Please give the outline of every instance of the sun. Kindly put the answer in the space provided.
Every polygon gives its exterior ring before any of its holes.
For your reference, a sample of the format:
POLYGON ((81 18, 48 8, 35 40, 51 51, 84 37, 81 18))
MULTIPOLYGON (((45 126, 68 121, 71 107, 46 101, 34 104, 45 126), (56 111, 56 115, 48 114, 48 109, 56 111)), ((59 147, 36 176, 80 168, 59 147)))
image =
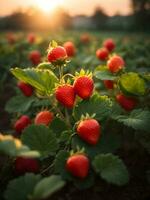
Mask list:
POLYGON ((48 12, 52 11, 59 6, 61 6, 63 2, 63 0, 36 0, 37 6, 43 11, 47 13, 50 13, 48 12))

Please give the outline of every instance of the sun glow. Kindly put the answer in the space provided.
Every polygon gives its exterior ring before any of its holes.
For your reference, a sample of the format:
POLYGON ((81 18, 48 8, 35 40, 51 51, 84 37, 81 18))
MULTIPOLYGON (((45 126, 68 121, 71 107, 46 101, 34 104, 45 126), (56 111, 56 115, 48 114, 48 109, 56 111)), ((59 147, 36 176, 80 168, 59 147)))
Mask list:
POLYGON ((47 13, 51 11, 52 11, 59 6, 61 6, 63 2, 63 0, 36 0, 37 6, 43 11, 47 13))

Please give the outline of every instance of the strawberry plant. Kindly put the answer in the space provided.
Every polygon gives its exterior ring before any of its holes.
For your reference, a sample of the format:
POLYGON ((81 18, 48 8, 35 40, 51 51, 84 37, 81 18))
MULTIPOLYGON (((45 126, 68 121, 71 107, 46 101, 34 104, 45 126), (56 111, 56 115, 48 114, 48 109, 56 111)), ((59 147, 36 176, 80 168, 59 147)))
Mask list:
MULTIPOLYGON (((71 57, 75 56, 76 49, 73 43, 67 42, 64 46, 58 45, 54 40, 50 44, 44 62, 40 63, 40 56, 36 51, 31 60, 34 66, 25 68, 21 67, 11 68, 11 72, 19 81, 17 85, 18 89, 18 94, 10 99, 6 105, 6 110, 12 114, 12 135, 4 134, 0 134, 0 151, 3 156, 9 163, 8 167, 13 173, 12 177, 6 181, 8 183, 4 193, 5 200, 44 199, 49 198, 56 192, 69 184, 80 190, 91 188, 99 181, 103 184, 115 185, 114 187, 125 187, 130 181, 131 174, 125 159, 119 152, 121 151, 125 152, 132 147, 134 151, 139 150, 150 152, 150 139, 149 135, 150 123, 149 99, 149 75, 136 71, 129 71, 126 62, 121 55, 119 56, 112 53, 116 45, 114 41, 110 39, 103 43, 104 48, 97 51, 96 54, 99 59, 100 64, 92 68, 81 67, 81 69, 76 71, 71 64, 71 57), (132 135, 132 144, 129 143, 132 135)), ((87 35, 82 35, 81 40, 87 46, 90 42, 91 38, 87 35)), ((28 39, 29 43, 34 43, 34 38, 31 34, 28 39)), ((7 170, 4 165, 2 179, 7 174, 7 170)), ((85 61, 88 63, 92 61, 85 61)))

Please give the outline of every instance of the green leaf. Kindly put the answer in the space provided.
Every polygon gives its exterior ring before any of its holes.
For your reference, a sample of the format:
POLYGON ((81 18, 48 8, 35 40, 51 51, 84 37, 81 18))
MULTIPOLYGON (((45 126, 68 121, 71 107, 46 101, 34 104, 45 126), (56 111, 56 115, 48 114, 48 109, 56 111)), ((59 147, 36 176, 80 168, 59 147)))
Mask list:
POLYGON ((59 190, 63 187, 64 187, 65 183, 65 181, 63 181, 61 177, 57 175, 52 175, 52 176, 44 178, 37 184, 35 188, 33 193, 32 198, 36 200, 39 199, 44 199, 51 196, 51 195, 59 190))
POLYGON ((9 183, 6 190, 4 195, 5 199, 6 200, 25 200, 29 199, 29 198, 31 195, 36 184, 40 181, 41 177, 40 175, 29 174, 29 173, 17 178, 9 182, 9 183))
POLYGON ((15 157, 19 156, 30 157, 39 157, 40 155, 38 151, 31 151, 28 146, 23 145, 19 139, 16 139, 11 136, 6 136, 6 135, 4 136, 0 135, 4 138, 1 140, 0 141, 0 152, 6 155, 12 156, 15 157))
POLYGON ((137 110, 133 110, 129 115, 121 115, 115 116, 112 118, 126 125, 127 126, 131 127, 137 130, 142 130, 149 131, 150 129, 150 111, 148 111, 140 109, 135 109, 137 110))
POLYGON ((37 98, 33 97, 26 97, 22 95, 20 95, 18 96, 12 97, 7 103, 5 109, 7 112, 11 113, 15 113, 20 112, 18 113, 23 113, 29 110, 29 109, 35 100, 37 98))
POLYGON ((33 150, 38 150, 40 153, 42 157, 44 157, 50 155, 54 155, 57 149, 58 149, 58 145, 56 137, 54 133, 47 127, 43 125, 30 125, 32 126, 28 126, 23 132, 23 133, 21 137, 21 141, 22 139, 23 143, 30 147, 33 150))
POLYGON ((119 186, 124 185, 129 182, 129 177, 128 172, 124 164, 120 158, 119 160, 119 157, 112 154, 100 154, 96 156, 92 164, 94 168, 94 169, 101 177, 102 178, 108 182, 119 186))
POLYGON ((119 135, 115 133, 102 133, 102 135, 99 141, 95 146, 88 144, 82 140, 79 136, 76 135, 72 140, 72 148, 76 151, 78 148, 78 146, 81 150, 83 147, 85 152, 92 160, 94 156, 99 154, 102 153, 112 153, 114 152, 120 147, 121 143, 121 139, 120 135, 119 135))
POLYGON ((16 68, 12 69, 11 70, 12 74, 17 78, 31 85, 43 94, 47 95, 51 95, 56 83, 58 82, 58 80, 54 73, 50 70, 45 69, 29 68, 25 69, 16 68))
POLYGON ((95 76, 97 79, 104 80, 115 80, 116 79, 116 75, 115 77, 110 71, 109 73, 108 69, 102 69, 104 70, 100 70, 95 72, 95 76))
POLYGON ((101 96, 97 94, 94 94, 90 99, 86 100, 84 100, 80 102, 75 106, 73 114, 76 120, 80 120, 80 119, 82 115, 86 115, 88 113, 90 115, 96 114, 95 119, 99 120, 100 121, 105 120, 110 115, 112 107, 112 103, 110 99, 106 96, 101 96))
POLYGON ((124 74, 120 77, 119 82, 119 86, 123 93, 127 94, 128 95, 134 95, 138 96, 145 95, 146 91, 147 87, 146 89, 146 84, 143 78, 140 77, 137 73, 131 72, 129 73, 124 74))
POLYGON ((64 150, 61 151, 59 151, 59 152, 56 156, 54 163, 54 169, 56 174, 60 174, 64 180, 70 180, 71 178, 71 176, 69 172, 67 172, 66 167, 66 162, 70 154, 68 154, 70 153, 64 150))
POLYGON ((55 118, 50 125, 50 128, 59 138, 62 132, 67 130, 67 127, 65 123, 63 123, 65 122, 58 118, 55 118))
POLYGON ((137 138, 135 139, 138 139, 139 143, 146 149, 149 154, 150 154, 150 133, 148 132, 141 132, 143 133, 138 133, 136 134, 137 138))

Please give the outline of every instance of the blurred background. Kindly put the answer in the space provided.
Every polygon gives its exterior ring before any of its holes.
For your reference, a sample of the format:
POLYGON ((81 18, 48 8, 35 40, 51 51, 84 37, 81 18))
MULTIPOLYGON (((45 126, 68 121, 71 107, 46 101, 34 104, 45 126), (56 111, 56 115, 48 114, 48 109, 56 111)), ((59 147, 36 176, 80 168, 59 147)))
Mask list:
POLYGON ((0 0, 0 30, 26 30, 31 31, 57 30, 61 29, 96 30, 105 30, 134 31, 142 31, 146 32, 150 30, 150 0, 98 0, 27 0, 23 1, 17 0, 0 0))

